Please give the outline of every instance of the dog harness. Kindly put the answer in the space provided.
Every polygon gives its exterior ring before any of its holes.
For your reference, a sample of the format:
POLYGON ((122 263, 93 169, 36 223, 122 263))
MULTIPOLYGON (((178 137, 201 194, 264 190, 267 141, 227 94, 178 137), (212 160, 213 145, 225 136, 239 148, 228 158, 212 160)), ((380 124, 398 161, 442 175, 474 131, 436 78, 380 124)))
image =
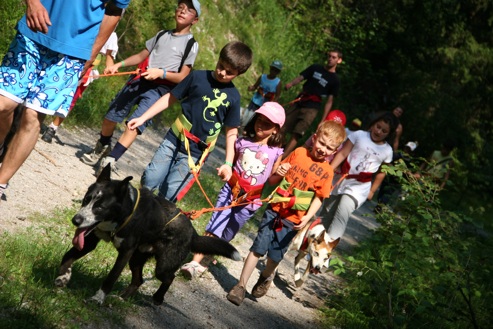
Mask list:
POLYGON ((220 131, 213 135, 207 137, 205 142, 201 140, 190 132, 192 125, 188 120, 182 112, 171 126, 173 132, 179 139, 185 143, 185 148, 188 153, 188 164, 192 171, 198 173, 205 160, 207 156, 214 148, 216 142, 219 135, 220 131), (199 144, 199 148, 204 149, 201 157, 197 164, 194 163, 191 155, 190 150, 189 140, 199 144))

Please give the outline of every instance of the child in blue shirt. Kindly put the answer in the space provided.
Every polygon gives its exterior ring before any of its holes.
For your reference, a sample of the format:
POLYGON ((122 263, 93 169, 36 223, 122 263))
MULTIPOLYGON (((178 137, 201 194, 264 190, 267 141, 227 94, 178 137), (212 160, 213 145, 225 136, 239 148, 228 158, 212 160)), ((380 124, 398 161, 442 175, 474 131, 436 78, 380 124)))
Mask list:
POLYGON ((232 175, 232 166, 234 159, 234 146, 238 132, 237 128, 240 123, 240 94, 231 80, 247 71, 251 64, 253 55, 251 49, 246 45, 237 41, 228 43, 221 51, 215 71, 201 70, 193 71, 179 84, 170 92, 163 96, 155 103, 140 117, 130 120, 127 126, 131 130, 136 129, 147 121, 179 100, 181 100, 182 113, 168 131, 163 141, 145 170, 142 177, 142 185, 152 190, 159 190, 159 195, 173 202, 177 201, 184 194, 179 195, 193 178, 190 169, 188 151, 194 164, 200 163, 204 152, 210 151, 210 147, 215 141, 223 126, 226 126, 226 151, 225 162, 218 170, 218 174, 224 181, 228 181, 232 175))

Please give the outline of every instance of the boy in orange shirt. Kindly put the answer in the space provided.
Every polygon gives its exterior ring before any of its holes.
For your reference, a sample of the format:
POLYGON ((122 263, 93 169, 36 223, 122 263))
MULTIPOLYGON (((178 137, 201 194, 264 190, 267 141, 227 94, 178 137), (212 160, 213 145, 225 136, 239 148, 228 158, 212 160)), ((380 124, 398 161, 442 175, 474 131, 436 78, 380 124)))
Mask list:
POLYGON ((279 185, 276 189, 273 200, 264 213, 256 238, 245 261, 238 284, 233 287, 226 297, 229 301, 238 306, 243 302, 248 281, 255 268, 260 257, 267 254, 267 263, 252 291, 252 295, 257 298, 264 296, 271 285, 277 266, 282 259, 298 230, 302 229, 321 207, 323 199, 330 196, 332 180, 334 175, 332 167, 324 160, 327 156, 335 152, 346 136, 345 129, 341 124, 331 121, 324 121, 313 136, 313 147, 309 149, 302 147, 296 149, 281 163, 276 172, 269 179, 270 185, 279 185))

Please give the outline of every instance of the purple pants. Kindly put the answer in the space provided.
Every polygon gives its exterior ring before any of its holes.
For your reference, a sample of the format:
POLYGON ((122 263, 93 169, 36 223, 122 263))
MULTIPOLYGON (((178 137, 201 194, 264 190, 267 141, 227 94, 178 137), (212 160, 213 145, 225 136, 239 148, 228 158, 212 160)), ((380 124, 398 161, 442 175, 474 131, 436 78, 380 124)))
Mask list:
MULTIPOLYGON (((244 206, 240 206, 214 212, 209 222, 206 227, 205 231, 214 235, 226 241, 231 241, 243 226, 254 214, 261 206, 261 203, 255 203, 244 206)), ((232 200, 232 194, 231 187, 226 183, 221 189, 217 197, 216 207, 222 207, 230 205, 232 200)))

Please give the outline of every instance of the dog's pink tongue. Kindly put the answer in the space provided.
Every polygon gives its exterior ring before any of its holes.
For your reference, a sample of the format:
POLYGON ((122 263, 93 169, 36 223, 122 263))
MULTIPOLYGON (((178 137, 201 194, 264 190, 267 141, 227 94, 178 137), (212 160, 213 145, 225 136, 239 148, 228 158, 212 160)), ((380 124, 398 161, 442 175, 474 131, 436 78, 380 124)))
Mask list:
POLYGON ((84 235, 87 230, 87 228, 80 228, 76 229, 75 235, 72 242, 74 246, 75 247, 79 250, 82 250, 84 245, 84 235))

